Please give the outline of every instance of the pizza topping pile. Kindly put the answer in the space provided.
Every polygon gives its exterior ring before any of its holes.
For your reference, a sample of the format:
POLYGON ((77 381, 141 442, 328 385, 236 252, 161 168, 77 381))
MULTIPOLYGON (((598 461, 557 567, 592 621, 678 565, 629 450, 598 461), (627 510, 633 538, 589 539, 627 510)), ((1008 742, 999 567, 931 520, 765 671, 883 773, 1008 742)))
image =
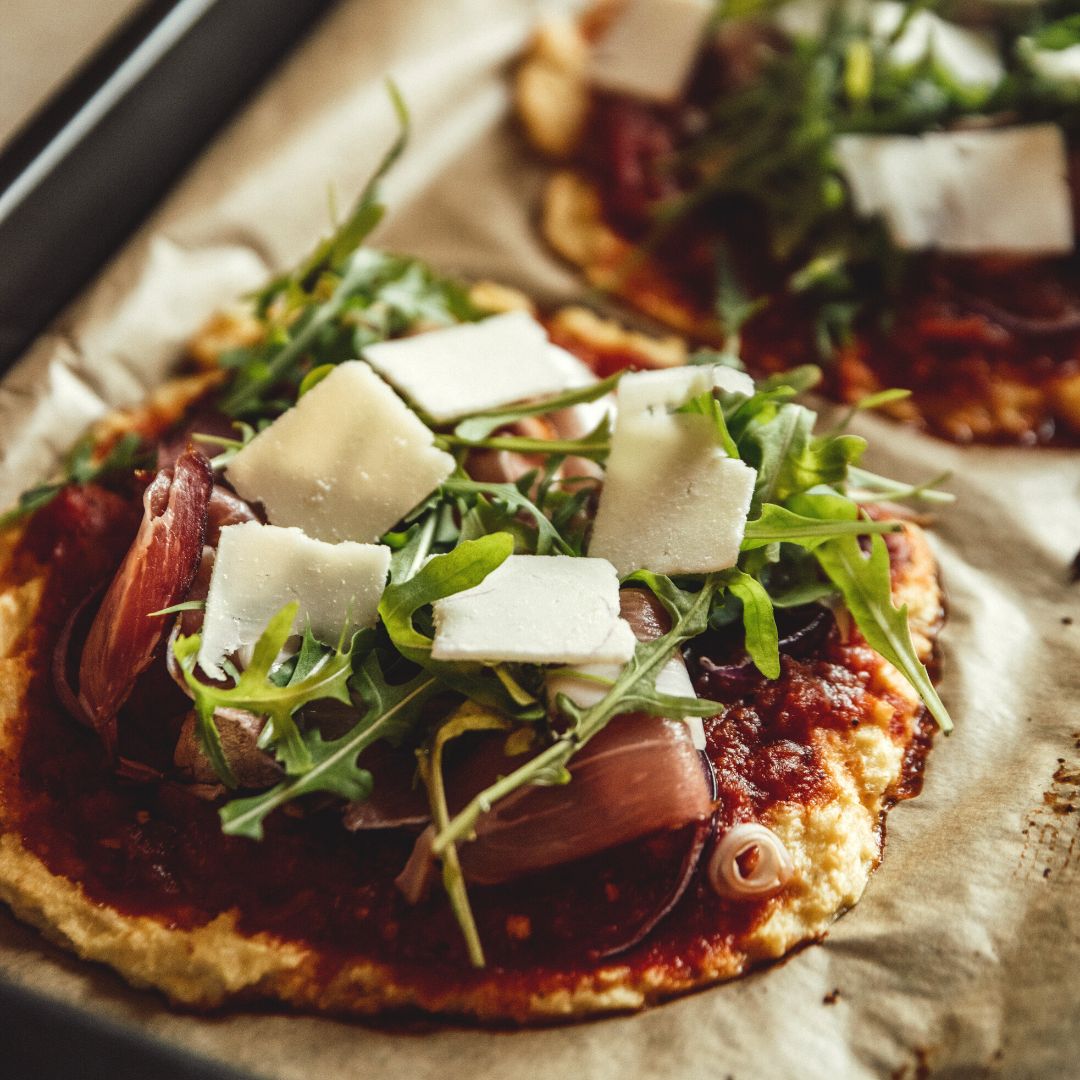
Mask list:
POLYGON ((755 898, 777 891, 793 872, 782 843, 753 818, 752 800, 733 815, 719 813, 716 768, 706 754, 702 720, 724 710, 728 672, 707 659, 710 635, 738 633, 755 680, 777 680, 792 643, 838 611, 914 686, 942 729, 951 724, 912 643, 905 610, 893 606, 887 537, 901 525, 863 508, 879 499, 945 498, 859 469, 865 441, 840 429, 816 436, 814 413, 793 399, 819 376, 805 368, 754 385, 729 353, 701 352, 684 368, 596 377, 551 343, 543 323, 522 312, 485 317, 459 288, 417 263, 359 246, 380 211, 372 187, 339 232, 256 301, 261 335, 220 358, 230 375, 184 451, 145 486, 143 523, 85 638, 71 637, 64 650, 83 650, 75 692, 113 755, 119 709, 139 678, 167 671, 191 701, 169 772, 136 760, 121 762, 128 777, 185 782, 219 804, 223 831, 256 843, 271 816, 337 807, 342 825, 357 837, 402 828, 416 836, 397 885, 415 903, 440 879, 476 966, 485 960, 469 893, 662 833, 678 840, 670 881, 647 912, 609 944, 611 953, 639 941, 678 900, 707 850, 712 886, 725 897, 755 898), (530 468, 513 479, 480 479, 473 465, 505 453, 530 468), (237 437, 221 435, 222 419, 233 420, 237 437))
POLYGON ((597 4, 576 22, 544 30, 519 74, 518 101, 532 143, 573 166, 553 175, 545 198, 544 231, 552 245, 598 285, 624 296, 651 316, 712 341, 742 336, 741 354, 755 374, 803 363, 826 363, 827 392, 848 401, 893 385, 913 389, 913 398, 888 411, 958 441, 1072 442, 1080 431, 1080 278, 1077 273, 1077 144, 1080 115, 1080 25, 1067 4, 780 1, 623 0, 597 4))

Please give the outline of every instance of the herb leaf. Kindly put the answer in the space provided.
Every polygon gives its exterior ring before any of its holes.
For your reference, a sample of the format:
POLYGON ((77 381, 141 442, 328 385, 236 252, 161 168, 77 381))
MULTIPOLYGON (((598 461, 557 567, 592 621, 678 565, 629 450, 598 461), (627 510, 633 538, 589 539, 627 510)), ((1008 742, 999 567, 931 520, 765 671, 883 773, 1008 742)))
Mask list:
POLYGON ((900 670, 920 696, 944 733, 952 730, 952 722, 932 683, 924 666, 917 656, 911 638, 906 605, 897 610, 891 602, 890 562, 886 545, 880 536, 873 536, 869 556, 864 555, 856 537, 838 537, 816 548, 814 554, 825 572, 839 590, 861 633, 871 647, 900 670))
POLYGON ((352 673, 352 655, 356 636, 348 647, 330 652, 302 679, 279 687, 272 679, 272 669, 292 630, 298 607, 295 601, 287 605, 272 618, 254 648, 251 662, 238 676, 232 688, 222 688, 205 683, 196 676, 195 668, 202 635, 180 636, 174 644, 174 652, 187 684, 193 695, 199 724, 198 729, 203 747, 223 782, 231 788, 237 784, 224 756, 213 716, 217 708, 235 708, 268 718, 264 736, 290 776, 307 772, 313 765, 310 749, 292 717, 302 706, 321 699, 333 699, 349 705, 348 679, 352 673))
POLYGON ((301 796, 318 792, 330 793, 349 801, 363 800, 369 796, 377 779, 357 764, 357 757, 369 746, 383 737, 400 743, 415 729, 422 707, 438 689, 436 680, 429 674, 421 673, 406 683, 392 686, 386 683, 375 655, 371 653, 365 659, 352 681, 352 686, 368 708, 356 725, 346 735, 325 742, 316 727, 302 735, 311 760, 310 768, 302 774, 288 777, 273 788, 254 796, 229 801, 220 811, 223 831, 231 835, 242 835, 254 840, 262 840, 265 818, 277 808, 301 796))

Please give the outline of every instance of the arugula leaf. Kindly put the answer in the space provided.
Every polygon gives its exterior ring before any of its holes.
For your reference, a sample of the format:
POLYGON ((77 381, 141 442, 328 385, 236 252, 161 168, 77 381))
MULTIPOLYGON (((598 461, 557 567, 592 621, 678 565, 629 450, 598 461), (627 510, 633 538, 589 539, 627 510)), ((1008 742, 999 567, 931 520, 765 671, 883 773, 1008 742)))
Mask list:
POLYGON ((846 535, 856 536, 894 532, 903 527, 897 521, 854 520, 848 517, 828 519, 803 515, 772 503, 764 505, 759 518, 747 523, 741 550, 747 552, 776 543, 792 543, 811 551, 830 539, 846 535))
POLYGON ((432 558, 412 577, 387 586, 379 606, 379 614, 394 646, 407 659, 422 665, 430 662, 432 639, 418 630, 413 622, 417 612, 436 601, 479 584, 513 552, 513 538, 507 533, 495 533, 478 539, 463 541, 452 552, 432 558))
MULTIPOLYGON (((450 819, 442 770, 442 756, 445 745, 453 739, 470 732, 485 730, 508 730, 510 725, 495 714, 466 702, 437 730, 427 751, 419 755, 422 776, 428 789, 434 828, 440 832, 448 827, 450 819)), ((450 840, 439 852, 442 861, 444 886, 465 940, 470 962, 474 968, 484 968, 485 962, 484 953, 470 905, 455 843, 450 840)))
POLYGON ((255 645, 250 663, 238 676, 233 687, 224 688, 204 683, 194 674, 202 635, 180 636, 174 644, 174 653, 195 702, 200 740, 218 775, 227 786, 235 788, 236 782, 223 752, 213 716, 217 708, 236 708, 267 718, 267 725, 260 739, 273 746, 277 758, 291 776, 307 772, 313 764, 310 750, 292 717, 302 706, 317 700, 332 699, 350 705, 348 680, 351 675, 354 643, 329 653, 300 680, 283 686, 276 685, 271 676, 276 660, 292 631, 299 605, 295 601, 287 605, 272 618, 255 645))
POLYGON ((613 391, 624 373, 620 371, 607 378, 586 386, 569 390, 556 396, 510 408, 503 407, 475 414, 458 422, 452 434, 467 443, 487 438, 492 432, 528 417, 553 413, 578 404, 596 401, 613 391))
POLYGON ((349 801, 367 799, 377 781, 368 770, 359 767, 357 760, 362 751, 383 738, 400 743, 415 730, 423 707, 438 690, 437 679, 424 672, 400 685, 387 685, 374 653, 369 653, 353 678, 351 684, 368 709, 351 730, 339 738, 326 741, 316 727, 305 732, 303 737, 311 762, 310 768, 302 774, 288 777, 274 787, 257 795, 230 801, 220 811, 223 831, 230 835, 239 835, 261 841, 266 817, 276 809, 301 796, 318 792, 330 793, 349 801))
POLYGON ((442 490, 451 495, 487 495, 518 513, 524 513, 531 519, 537 530, 536 554, 548 554, 554 551, 568 555, 578 554, 574 548, 560 533, 540 508, 518 486, 508 483, 484 482, 451 478, 443 483, 442 490))
POLYGON ((717 442, 729 457, 737 459, 740 457, 739 450, 729 431, 722 406, 712 391, 707 391, 692 398, 675 411, 679 413, 704 416, 712 423, 716 434, 717 442))
POLYGON ((778 679, 781 671, 778 634, 773 609, 773 602, 764 586, 753 577, 739 570, 725 571, 726 586, 742 603, 746 650, 760 672, 768 679, 778 679))
POLYGON ((817 547, 814 553, 823 570, 840 591, 848 608, 867 643, 901 672, 921 697, 943 732, 951 732, 953 724, 924 666, 916 655, 909 628, 906 605, 898 609, 892 605, 890 563, 887 548, 880 536, 873 536, 869 556, 864 555, 856 537, 839 537, 817 547))
MULTIPOLYGON (((466 438, 455 433, 437 436, 437 443, 448 449, 458 447, 504 450, 525 454, 544 455, 575 456, 603 462, 610 450, 611 425, 609 416, 604 416, 594 430, 579 439, 548 439, 514 435, 491 436, 478 438, 466 438)), ((477 420, 477 426, 482 426, 477 420)))

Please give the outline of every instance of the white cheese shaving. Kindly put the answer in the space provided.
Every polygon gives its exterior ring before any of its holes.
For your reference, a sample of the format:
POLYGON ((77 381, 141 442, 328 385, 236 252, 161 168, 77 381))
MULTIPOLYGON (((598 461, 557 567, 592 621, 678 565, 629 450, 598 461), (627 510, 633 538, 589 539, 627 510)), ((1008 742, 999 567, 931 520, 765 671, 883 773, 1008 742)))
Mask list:
POLYGON ((244 499, 261 502, 272 524, 300 527, 317 539, 375 541, 451 474, 456 466, 452 456, 433 447, 434 435, 366 363, 351 361, 341 364, 239 452, 227 468, 228 478, 244 499))
POLYGON ((699 51, 705 30, 714 8, 710 0, 624 0, 612 25, 594 47, 590 60, 589 74, 593 84, 603 89, 658 102, 672 102, 680 95, 699 51))
POLYGON ((643 567, 661 573, 701 573, 733 567, 737 560, 757 473, 740 460, 729 458, 717 444, 711 419, 696 415, 647 412, 633 416, 620 415, 613 438, 588 554, 611 560, 621 576, 643 567))
POLYGON ((617 393, 619 415, 623 417, 662 407, 671 410, 679 407, 692 398, 711 390, 716 389, 749 397, 755 393, 753 380, 747 374, 723 365, 703 365, 699 366, 684 366, 667 369, 627 373, 619 381, 617 393))
POLYGON ((628 623, 619 616, 618 578, 613 567, 602 559, 558 556, 510 556, 479 585, 434 603, 435 636, 431 655, 435 660, 514 661, 541 664, 551 663, 572 664, 596 662, 625 663, 633 655, 636 639, 628 623))
POLYGON ((931 133, 920 136, 841 136, 835 143, 836 154, 850 187, 857 212, 865 216, 882 215, 897 246, 907 250, 937 249, 960 254, 986 252, 1042 254, 1069 253, 1073 248, 1073 224, 1064 135, 1055 124, 1041 124, 1023 127, 931 133))
MULTIPOLYGON (((608 394, 594 401, 580 403, 550 414, 550 419, 561 438, 572 439, 582 438, 594 431, 605 417, 613 417, 615 406, 613 395, 608 394)), ((548 345, 552 360, 564 375, 566 390, 583 388, 594 384, 599 380, 589 367, 574 354, 556 345, 548 345)))
POLYGON ((545 328, 525 311, 513 311, 472 323, 468 323, 367 346, 363 357, 413 404, 440 425, 471 414, 560 393, 574 385, 563 354, 549 343, 545 328))
MULTIPOLYGON (((579 666, 569 671, 549 674, 546 679, 546 687, 549 700, 553 702, 558 694, 564 694, 583 710, 595 705, 605 697, 610 687, 593 679, 602 679, 612 684, 624 670, 624 664, 590 664, 579 666)), ((665 695, 697 699, 685 664, 679 656, 671 656, 658 673, 655 682, 656 690, 665 695)), ((706 746, 702 717, 684 717, 696 750, 704 750, 706 746)))
POLYGON ((1038 76, 1051 82, 1075 86, 1080 80, 1080 43, 1060 50, 1042 49, 1033 47, 1028 39, 1020 43, 1021 53, 1031 69, 1038 76))
POLYGON ((222 528, 205 608, 199 663, 210 677, 222 678, 221 660, 256 643, 271 618, 294 599, 300 606, 293 628, 299 634, 308 626, 318 640, 335 645, 343 633, 373 625, 388 574, 390 551, 386 546, 351 542, 332 544, 313 539, 297 528, 282 528, 251 521, 222 528))

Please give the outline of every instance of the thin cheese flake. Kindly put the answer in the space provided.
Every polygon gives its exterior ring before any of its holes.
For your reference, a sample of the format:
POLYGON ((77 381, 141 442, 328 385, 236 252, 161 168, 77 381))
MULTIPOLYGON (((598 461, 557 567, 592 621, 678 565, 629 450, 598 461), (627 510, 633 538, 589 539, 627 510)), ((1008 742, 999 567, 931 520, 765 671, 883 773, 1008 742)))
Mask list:
POLYGON ((390 550, 386 546, 351 542, 332 544, 310 538, 302 530, 248 522, 222 528, 207 597, 198 662, 210 677, 222 678, 221 660, 254 645, 271 618, 289 602, 299 601, 299 610, 293 626, 297 634, 309 626, 317 640, 334 645, 345 632, 374 625, 389 568, 390 550))
POLYGON ((347 361, 335 369, 237 454, 227 468, 228 478, 243 498, 262 503, 271 524, 300 527, 312 537, 328 541, 375 541, 437 487, 456 468, 452 456, 435 448, 433 434, 366 362, 347 361))
POLYGON ((661 408, 672 409, 677 408, 692 398, 714 389, 750 397, 755 393, 753 380, 746 374, 724 365, 679 366, 667 369, 627 373, 619 381, 617 394, 619 415, 623 417, 661 408))
POLYGON ((663 573, 703 573, 732 567, 737 562, 757 473, 740 460, 730 458, 719 448, 711 421, 705 416, 650 412, 627 417, 621 413, 613 438, 588 554, 608 559, 622 576, 641 568, 663 573))
POLYGON ((377 371, 419 409, 438 424, 447 423, 468 415, 556 394, 571 387, 576 374, 549 342, 545 328, 525 311, 513 311, 479 321, 367 346, 362 355, 377 371))
POLYGON ((1059 254, 1073 251, 1073 222, 1065 141, 1061 129, 1051 123, 1011 128, 931 133, 920 136, 878 136, 846 135, 836 139, 835 152, 851 189, 856 211, 866 217, 881 214, 898 248, 909 250, 937 249, 960 254, 991 252, 1026 254, 1059 254))
POLYGON ((512 661, 538 664, 625 663, 633 656, 636 640, 628 623, 620 615, 618 578, 612 565, 602 559, 559 556, 511 555, 479 585, 434 603, 435 636, 431 654, 435 660, 512 661))
POLYGON ((670 103, 679 97, 700 49, 706 27, 715 7, 709 0, 625 0, 610 28, 596 44, 591 55, 589 73, 592 83, 600 88, 648 100, 670 103))

